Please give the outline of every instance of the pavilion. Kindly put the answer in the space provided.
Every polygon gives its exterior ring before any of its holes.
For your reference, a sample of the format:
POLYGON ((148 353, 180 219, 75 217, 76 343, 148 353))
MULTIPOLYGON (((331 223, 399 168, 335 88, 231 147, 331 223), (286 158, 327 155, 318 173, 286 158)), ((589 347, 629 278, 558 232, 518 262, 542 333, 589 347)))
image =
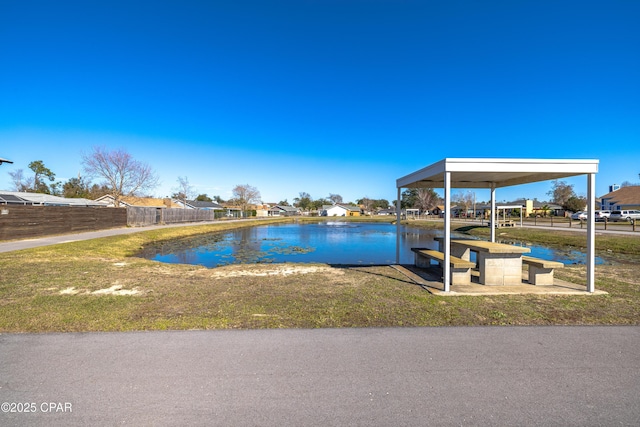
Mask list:
POLYGON ((451 242, 451 188, 462 188, 466 189, 479 188, 491 190, 491 242, 495 242, 496 234, 495 220, 496 216, 496 192, 498 188, 585 175, 587 180, 587 292, 595 292, 595 175, 598 171, 598 160, 557 159, 495 159, 447 158, 396 180, 397 194, 397 208, 396 263, 399 263, 400 234, 401 188, 443 188, 445 212, 444 221, 444 256, 443 271, 444 291, 449 293, 451 282, 450 272, 451 242))

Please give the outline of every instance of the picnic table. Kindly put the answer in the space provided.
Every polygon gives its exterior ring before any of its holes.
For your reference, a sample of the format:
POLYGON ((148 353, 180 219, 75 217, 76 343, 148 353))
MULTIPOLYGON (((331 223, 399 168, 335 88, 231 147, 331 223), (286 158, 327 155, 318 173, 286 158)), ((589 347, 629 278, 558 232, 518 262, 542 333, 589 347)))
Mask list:
MULTIPOLYGON (((500 243, 469 239, 452 239, 450 243, 451 255, 466 260, 470 260, 472 252, 476 253, 476 260, 479 272, 479 283, 486 285, 518 285, 522 284, 522 258, 523 254, 531 252, 528 248, 500 243)), ((439 237, 435 238, 439 243, 440 249, 443 252, 444 238, 439 237)))

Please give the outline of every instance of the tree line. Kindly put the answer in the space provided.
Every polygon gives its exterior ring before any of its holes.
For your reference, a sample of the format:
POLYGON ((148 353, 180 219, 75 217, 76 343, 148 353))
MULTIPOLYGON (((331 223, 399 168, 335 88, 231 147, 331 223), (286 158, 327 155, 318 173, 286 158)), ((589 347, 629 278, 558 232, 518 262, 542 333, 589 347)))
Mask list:
MULTIPOLYGON (((30 173, 20 169, 9 172, 14 191, 42 193, 69 198, 84 198, 94 200, 106 195, 112 196, 117 207, 124 196, 147 197, 159 184, 159 178, 156 172, 146 163, 136 160, 124 149, 109 150, 103 147, 94 147, 90 152, 81 154, 82 174, 63 182, 57 180, 54 172, 46 166, 42 160, 31 161, 28 166, 30 173)), ((210 197, 206 194, 196 194, 187 177, 180 176, 177 180, 178 184, 171 197, 184 202, 194 199, 200 201, 214 201, 220 204, 228 204, 240 207, 244 212, 251 206, 261 203, 261 196, 258 189, 248 184, 238 184, 232 190, 232 198, 225 201, 219 196, 210 197)), ((331 193, 327 198, 313 199, 307 192, 300 192, 293 205, 304 210, 320 209, 324 205, 344 202, 341 195, 331 193)), ((389 207, 387 200, 372 200, 365 198, 357 201, 375 206, 389 207)), ((278 204, 288 206, 289 202, 285 199, 278 204)))
MULTIPOLYGON (((56 180, 55 173, 45 166, 42 160, 33 161, 27 166, 32 173, 27 176, 22 168, 9 172, 15 191, 43 193, 71 198, 79 198, 96 199, 105 195, 110 195, 114 198, 116 207, 124 196, 145 196, 159 185, 159 177, 149 165, 134 159, 125 149, 109 150, 103 147, 94 147, 91 151, 81 155, 84 174, 63 183, 56 180)), ((216 201, 221 204, 226 203, 238 206, 245 212, 249 206, 261 203, 261 197, 258 189, 248 184, 236 185, 232 191, 233 197, 226 201, 218 196, 212 198, 205 194, 195 195, 187 177, 178 177, 178 185, 171 197, 180 200, 216 201)), ((401 193, 401 209, 411 208, 428 212, 444 202, 433 188, 410 188, 401 193)), ((552 202, 571 212, 583 210, 586 204, 586 197, 576 195, 573 186, 564 181, 555 180, 548 194, 552 202)), ((293 200, 292 205, 305 211, 319 210, 325 205, 344 203, 341 195, 330 193, 328 197, 313 199, 308 192, 301 192, 293 200)), ((385 199, 372 199, 364 196, 355 203, 370 212, 395 206, 397 201, 390 202, 385 199)), ((475 193, 468 191, 455 193, 451 200, 466 211, 476 203, 475 193)), ((289 201, 285 199, 277 203, 282 206, 290 206, 289 201)))
POLYGON ((30 162, 28 166, 33 175, 26 175, 23 169, 9 172, 15 191, 34 192, 66 197, 96 199, 105 195, 111 195, 118 204, 123 196, 140 195, 152 190, 159 184, 159 178, 153 169, 147 164, 134 159, 125 149, 119 149, 110 151, 102 147, 94 147, 90 152, 82 154, 82 165, 85 176, 79 174, 77 178, 71 178, 65 183, 56 180, 55 173, 45 166, 42 160, 30 162), (92 179, 99 179, 100 183, 93 183, 92 179))

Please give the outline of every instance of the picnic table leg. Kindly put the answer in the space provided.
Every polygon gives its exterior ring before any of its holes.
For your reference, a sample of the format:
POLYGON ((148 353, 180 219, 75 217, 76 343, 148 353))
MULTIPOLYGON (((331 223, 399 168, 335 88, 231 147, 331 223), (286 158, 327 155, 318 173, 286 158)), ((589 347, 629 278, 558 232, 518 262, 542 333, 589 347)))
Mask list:
POLYGON ((477 261, 479 268, 479 280, 481 284, 492 286, 499 285, 518 285, 522 284, 522 258, 521 254, 493 254, 485 252, 478 252, 477 257, 477 261))

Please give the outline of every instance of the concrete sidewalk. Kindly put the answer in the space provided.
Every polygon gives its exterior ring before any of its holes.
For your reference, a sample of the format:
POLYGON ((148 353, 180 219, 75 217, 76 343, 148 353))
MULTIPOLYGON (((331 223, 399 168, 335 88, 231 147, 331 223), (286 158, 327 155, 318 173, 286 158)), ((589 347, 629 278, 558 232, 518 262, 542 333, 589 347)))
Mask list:
MULTIPOLYGON (((86 232, 78 233, 71 233, 62 235, 50 236, 39 238, 9 241, 7 242, 0 242, 0 253, 51 245, 98 238, 141 232, 157 229, 182 227, 204 225, 222 223, 219 221, 211 222, 184 223, 180 224, 156 225, 141 227, 125 227, 86 232)), ((241 220, 224 220, 225 223, 243 221, 241 220)))
POLYGON ((621 327, 469 327, 362 329, 273 330, 39 334, 0 334, 0 379, 1 425, 58 426, 145 425, 266 426, 461 426, 544 426, 639 425, 640 412, 640 326, 621 327))

